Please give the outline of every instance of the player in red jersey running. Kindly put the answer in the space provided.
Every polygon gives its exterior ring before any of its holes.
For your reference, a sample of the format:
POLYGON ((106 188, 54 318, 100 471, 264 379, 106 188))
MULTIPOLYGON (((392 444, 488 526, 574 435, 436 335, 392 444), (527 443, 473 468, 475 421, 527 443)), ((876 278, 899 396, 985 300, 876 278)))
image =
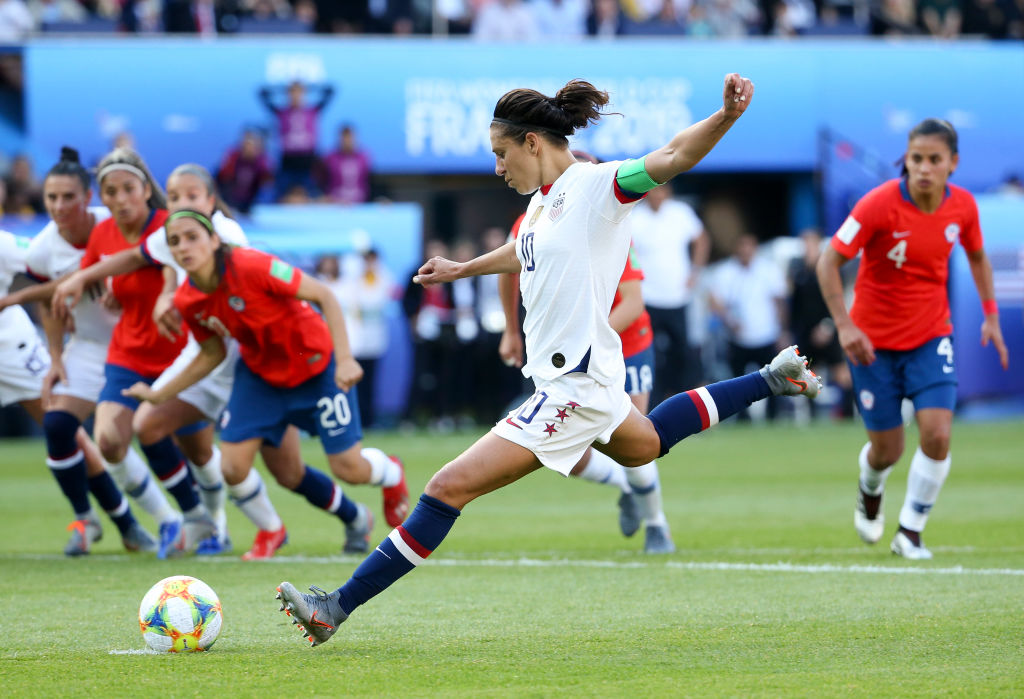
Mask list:
MULTIPOLYGON (((101 453, 108 462, 117 463, 124 459, 134 435, 132 421, 139 402, 122 394, 122 390, 139 381, 152 384, 184 348, 186 337, 181 333, 172 340, 161 336, 151 318, 154 305, 164 285, 160 267, 149 266, 109 279, 110 290, 122 309, 110 341, 104 369, 105 381, 97 402, 94 432, 101 453)), ((98 167, 97 179, 102 203, 109 209, 112 217, 97 224, 91 232, 81 266, 83 270, 123 250, 139 247, 148 235, 162 226, 167 216, 165 195, 140 156, 129 148, 117 148, 102 159, 98 167)), ((181 515, 167 508, 160 522, 159 559, 179 553, 213 533, 214 525, 198 496, 193 478, 178 448, 169 436, 142 448, 151 468, 178 502, 181 515)), ((69 316, 75 297, 67 304, 68 289, 81 287, 75 274, 57 286, 52 305, 58 316, 69 316)))
MULTIPOLYGON (((155 390, 145 383, 134 384, 125 394, 159 404, 208 375, 225 357, 224 337, 237 340, 240 353, 230 399, 221 421, 222 465, 226 481, 234 487, 256 474, 251 468, 257 451, 266 441, 289 454, 279 454, 279 463, 297 463, 296 473, 274 475, 315 505, 335 514, 346 524, 345 552, 366 552, 374 518, 368 508, 349 500, 328 476, 302 463, 297 440, 285 439, 290 424, 319 434, 333 473, 347 482, 370 482, 384 485, 386 519, 405 516, 407 491, 401 462, 375 449, 363 447, 358 408, 351 391, 363 372, 349 350, 342 312, 330 289, 271 255, 246 248, 230 249, 221 243, 210 220, 203 212, 185 209, 172 213, 166 227, 168 247, 188 277, 175 294, 175 304, 201 348, 197 357, 175 377, 155 390), (306 301, 313 301, 325 312, 322 318, 306 301)), ((260 529, 249 558, 269 557, 286 539, 285 529, 274 512, 272 523, 262 522, 258 512, 250 511, 243 497, 235 500, 260 529)))
POLYGON ((957 133, 947 121, 927 118, 911 130, 901 178, 886 182, 863 197, 834 236, 816 266, 822 294, 834 320, 852 372, 857 402, 870 439, 860 452, 859 496, 854 518, 856 532, 867 544, 877 543, 884 531, 884 518, 880 508, 886 477, 904 450, 904 430, 900 407, 903 397, 913 400, 921 441, 911 461, 907 489, 891 551, 908 559, 929 559, 933 555, 921 542, 921 533, 950 468, 949 444, 956 398, 956 382, 947 281, 951 251, 957 241, 964 247, 985 314, 980 343, 994 345, 1003 369, 1008 368, 1008 355, 999 324, 991 266, 985 253, 975 200, 967 190, 947 182, 959 162, 957 133), (860 252, 862 256, 855 287, 856 300, 848 312, 838 269, 860 252))

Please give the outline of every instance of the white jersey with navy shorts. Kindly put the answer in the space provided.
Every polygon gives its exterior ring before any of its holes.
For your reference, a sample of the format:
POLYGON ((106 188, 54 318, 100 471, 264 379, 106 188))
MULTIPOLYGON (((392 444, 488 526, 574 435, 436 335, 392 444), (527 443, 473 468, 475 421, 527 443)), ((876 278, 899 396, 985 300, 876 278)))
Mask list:
POLYGON ((616 188, 615 179, 620 161, 600 164, 578 163, 571 166, 549 187, 542 188, 532 197, 516 242, 516 253, 521 263, 520 284, 526 314, 524 321, 527 360, 522 372, 535 381, 536 393, 492 429, 494 433, 532 451, 543 465, 566 476, 594 440, 605 444, 633 407, 624 389, 625 371, 620 338, 607 321, 629 249, 631 233, 620 224, 636 202, 616 188))
MULTIPOLYGON (((40 397, 42 381, 50 365, 49 355, 26 311, 20 306, 12 306, 0 311, 0 407, 40 397)), ((26 270, 26 261, 30 240, 4 231, 0 231, 0 296, 6 296, 15 275, 26 270)))
MULTIPOLYGON (((237 342, 230 338, 224 338, 226 357, 210 374, 177 395, 179 399, 195 407, 211 420, 218 420, 230 397, 235 371, 235 365, 239 357, 237 342)), ((148 236, 143 244, 143 253, 150 259, 173 268, 176 272, 179 285, 187 280, 187 273, 174 260, 167 243, 165 230, 161 228, 148 236)), ((200 352, 200 346, 190 334, 186 346, 172 364, 153 382, 152 387, 156 390, 165 385, 184 370, 200 352)), ((221 241, 236 246, 248 246, 248 240, 242 228, 236 221, 217 210, 210 219, 221 241)))
MULTIPOLYGON (((87 290, 72 311, 74 330, 63 350, 62 357, 67 383, 59 382, 54 385, 53 394, 68 395, 95 403, 105 382, 104 368, 111 335, 119 316, 103 307, 98 296, 91 290, 87 290)), ((31 242, 26 263, 28 275, 39 282, 59 279, 78 270, 86 247, 76 247, 61 236, 55 223, 51 220, 31 242)), ((96 224, 110 217, 109 211, 104 207, 90 207, 89 211, 95 218, 96 224)))

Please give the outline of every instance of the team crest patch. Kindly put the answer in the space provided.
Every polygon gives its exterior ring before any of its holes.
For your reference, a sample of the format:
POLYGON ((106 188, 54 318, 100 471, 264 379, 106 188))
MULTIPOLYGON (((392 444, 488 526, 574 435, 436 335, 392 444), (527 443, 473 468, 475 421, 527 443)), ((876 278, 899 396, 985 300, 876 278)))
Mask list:
POLYGON ((867 411, 871 410, 873 408, 875 397, 871 391, 865 389, 860 392, 859 397, 862 408, 867 411))
POLYGON ((535 211, 529 222, 528 228, 533 226, 539 218, 544 208, 544 205, 540 205, 535 211))
POLYGON ((245 307, 245 302, 242 298, 235 296, 230 296, 228 299, 228 303, 230 307, 234 310, 238 312, 244 311, 245 307))
POLYGON ((553 203, 549 215, 550 220, 554 220, 558 218, 563 210, 565 197, 564 193, 558 196, 553 203))
POLYGON ((951 243, 955 242, 958 237, 960 232, 960 226, 956 223, 950 223, 945 229, 945 236, 948 242, 951 243))

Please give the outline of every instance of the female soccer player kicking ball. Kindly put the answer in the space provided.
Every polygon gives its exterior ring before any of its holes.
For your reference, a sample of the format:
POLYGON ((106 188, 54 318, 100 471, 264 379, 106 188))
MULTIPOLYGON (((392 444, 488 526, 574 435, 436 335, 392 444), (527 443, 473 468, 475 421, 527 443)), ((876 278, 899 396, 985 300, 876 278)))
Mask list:
POLYGON ((863 197, 834 236, 816 266, 820 285, 850 364, 856 398, 870 441, 860 450, 859 496, 854 516, 855 530, 866 543, 875 544, 885 532, 881 501, 887 476, 905 448, 901 404, 903 397, 913 400, 921 441, 911 461, 907 489, 891 551, 908 559, 931 559, 932 553, 921 543, 922 532, 950 468, 949 444, 956 398, 956 383, 947 281, 950 255, 957 240, 964 248, 986 317, 981 327, 981 344, 993 343, 1003 368, 1008 368, 1008 354, 1001 332, 990 263, 984 251, 976 203, 968 190, 947 183, 958 163, 958 138, 953 126, 942 120, 926 119, 910 131, 902 178, 888 181, 863 197), (848 313, 838 269, 860 251, 862 258, 855 287, 856 301, 848 313))
POLYGON ((527 362, 522 373, 533 378, 537 391, 519 408, 432 477, 411 516, 382 541, 342 587, 328 595, 317 588, 307 595, 285 581, 277 588, 282 610, 291 615, 313 646, 327 641, 355 609, 417 566, 438 547, 467 503, 545 466, 566 476, 591 444, 624 466, 646 465, 687 436, 698 433, 754 402, 774 394, 817 395, 821 385, 792 346, 758 372, 673 396, 645 417, 634 407, 624 389, 625 369, 620 342, 609 322, 610 308, 628 253, 630 234, 620 223, 645 192, 696 165, 746 110, 753 94, 752 82, 732 73, 725 78, 722 109, 682 131, 665 146, 640 159, 596 165, 575 161, 566 137, 597 119, 609 96, 585 81, 571 81, 552 98, 526 88, 509 91, 497 102, 489 132, 498 174, 520 194, 534 193, 517 240, 463 264, 439 258, 426 261, 413 281, 429 285, 481 274, 519 273, 524 305, 527 362))

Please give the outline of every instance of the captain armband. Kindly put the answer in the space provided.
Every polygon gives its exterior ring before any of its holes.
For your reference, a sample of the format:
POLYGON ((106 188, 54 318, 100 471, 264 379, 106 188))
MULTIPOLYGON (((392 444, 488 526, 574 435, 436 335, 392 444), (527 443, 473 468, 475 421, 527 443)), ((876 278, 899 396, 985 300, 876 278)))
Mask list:
POLYGON ((619 167, 616 174, 616 182, 623 191, 639 194, 644 194, 661 185, 651 177, 645 169, 645 155, 644 158, 628 160, 619 167))

